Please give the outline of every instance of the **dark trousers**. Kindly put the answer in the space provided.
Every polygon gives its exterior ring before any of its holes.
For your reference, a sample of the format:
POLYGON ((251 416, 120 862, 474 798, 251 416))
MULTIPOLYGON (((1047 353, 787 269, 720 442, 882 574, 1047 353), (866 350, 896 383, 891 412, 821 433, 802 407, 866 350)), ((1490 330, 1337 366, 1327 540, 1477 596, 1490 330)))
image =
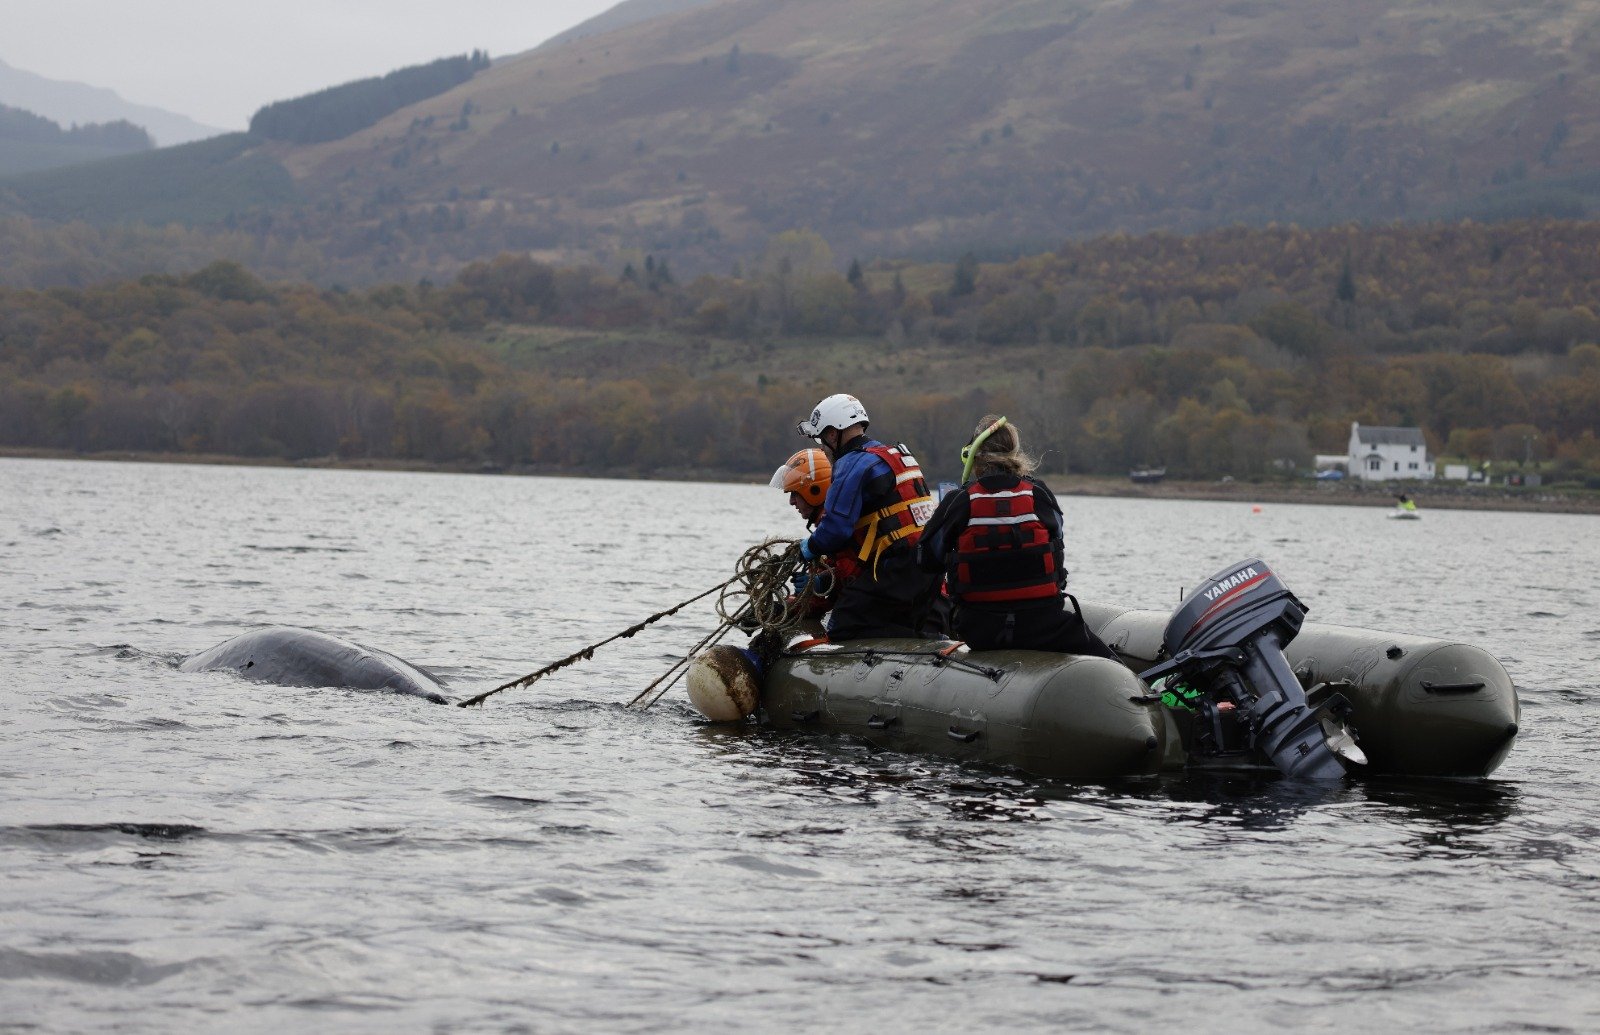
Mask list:
POLYGON ((826 624, 828 638, 832 641, 884 638, 923 638, 928 609, 938 584, 937 577, 922 572, 915 567, 909 548, 895 547, 880 560, 876 577, 865 571, 839 588, 826 624))
POLYGON ((827 622, 828 639, 835 642, 846 640, 889 638, 919 638, 917 627, 917 609, 903 601, 898 601, 859 591, 853 592, 850 587, 842 589, 827 622))
POLYGON ((974 650, 1034 650, 1103 657, 1121 662, 1119 657, 1087 627, 1080 614, 1067 608, 1065 602, 1054 602, 1039 606, 1023 607, 1010 610, 993 610, 988 606, 957 605, 954 623, 956 636, 974 650))

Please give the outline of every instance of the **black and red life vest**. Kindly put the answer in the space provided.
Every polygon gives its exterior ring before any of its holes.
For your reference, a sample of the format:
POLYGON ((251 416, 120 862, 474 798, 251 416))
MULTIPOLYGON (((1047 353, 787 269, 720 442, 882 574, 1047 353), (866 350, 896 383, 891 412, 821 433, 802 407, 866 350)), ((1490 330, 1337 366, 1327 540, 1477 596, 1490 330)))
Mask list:
POLYGON ((908 548, 914 548, 928 519, 936 507, 917 462, 903 444, 894 446, 875 445, 861 447, 861 451, 873 454, 887 463, 891 473, 870 480, 863 485, 861 515, 854 528, 852 538, 856 548, 855 561, 876 571, 878 561, 890 548, 903 541, 908 548))
POLYGON ((1061 592, 1055 547, 1049 530, 1040 520, 1035 509, 1032 480, 1018 477, 1011 488, 989 489, 977 480, 962 489, 968 495, 970 513, 947 570, 948 591, 959 602, 982 603, 1014 603, 1056 598, 1061 592))

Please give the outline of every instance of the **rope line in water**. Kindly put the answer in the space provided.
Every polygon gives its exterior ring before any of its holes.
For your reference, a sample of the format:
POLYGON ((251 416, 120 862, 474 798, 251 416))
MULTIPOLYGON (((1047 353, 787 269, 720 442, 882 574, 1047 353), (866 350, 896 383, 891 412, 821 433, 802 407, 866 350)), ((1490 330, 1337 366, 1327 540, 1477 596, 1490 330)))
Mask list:
POLYGON ((687 671, 689 663, 702 650, 717 643, 734 627, 734 623, 725 621, 703 638, 662 674, 628 703, 627 708, 642 711, 648 709, 670 690, 687 671))
POLYGON ((458 703, 458 707, 469 707, 481 705, 487 698, 505 690, 528 686, 551 673, 580 661, 591 659, 597 649, 617 640, 631 637, 654 623, 672 615, 688 605, 725 589, 740 578, 736 576, 700 593, 668 609, 656 613, 630 627, 540 669, 503 684, 467 700, 458 703))
POLYGON ((809 582, 799 593, 790 593, 789 582, 803 563, 797 539, 772 538, 748 548, 738 561, 735 576, 604 639, 544 667, 458 703, 459 707, 479 706, 490 697, 506 690, 529 686, 545 676, 583 660, 589 660, 600 647, 632 636, 653 624, 712 594, 719 594, 715 608, 723 621, 630 702, 628 708, 648 709, 676 684, 698 652, 720 641, 733 627, 758 628, 779 636, 797 629, 818 594, 809 582))

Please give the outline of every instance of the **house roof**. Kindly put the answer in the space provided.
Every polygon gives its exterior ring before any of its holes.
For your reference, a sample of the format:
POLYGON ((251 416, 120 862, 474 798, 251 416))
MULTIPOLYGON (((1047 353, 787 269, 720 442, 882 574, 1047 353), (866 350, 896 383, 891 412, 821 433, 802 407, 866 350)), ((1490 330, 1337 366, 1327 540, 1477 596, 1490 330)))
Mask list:
POLYGON ((1406 445, 1425 446, 1425 439, 1420 429, 1415 427, 1399 427, 1361 426, 1357 425, 1358 442, 1367 445, 1406 445))

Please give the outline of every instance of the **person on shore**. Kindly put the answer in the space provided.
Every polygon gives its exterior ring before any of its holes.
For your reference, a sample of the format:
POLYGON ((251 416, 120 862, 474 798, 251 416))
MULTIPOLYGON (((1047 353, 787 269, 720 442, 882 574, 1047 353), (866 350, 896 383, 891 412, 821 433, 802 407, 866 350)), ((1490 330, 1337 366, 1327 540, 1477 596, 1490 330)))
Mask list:
POLYGON ((819 443, 832 462, 832 478, 823 503, 822 517, 800 550, 807 561, 824 559, 835 568, 834 604, 825 626, 831 641, 872 638, 917 637, 938 581, 918 568, 914 552, 923 526, 935 507, 917 462, 905 445, 888 446, 868 436, 869 416, 856 397, 838 393, 822 400, 807 419, 796 424, 800 434, 819 443))
POLYGON ((1003 416, 985 415, 963 452, 962 488, 946 495, 920 537, 916 560, 924 571, 945 573, 946 587, 954 605, 954 634, 975 650, 1018 649, 1049 651, 1121 659, 1086 626, 1075 601, 1068 611, 1062 510, 1046 484, 1032 476, 1037 461, 1022 451, 1019 430, 1003 416))

